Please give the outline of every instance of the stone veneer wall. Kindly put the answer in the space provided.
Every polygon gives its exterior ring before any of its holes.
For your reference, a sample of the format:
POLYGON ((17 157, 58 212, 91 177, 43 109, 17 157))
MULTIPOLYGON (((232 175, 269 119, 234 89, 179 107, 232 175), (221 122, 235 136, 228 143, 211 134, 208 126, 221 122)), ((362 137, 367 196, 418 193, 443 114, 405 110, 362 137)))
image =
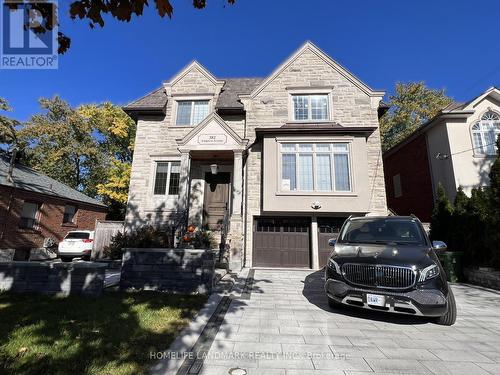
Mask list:
POLYGON ((95 296, 99 295, 103 292, 106 265, 89 262, 67 263, 43 262, 8 262, 0 263, 0 290, 24 293, 32 293, 53 294, 66 296, 72 294, 81 294, 95 296))
POLYGON ((464 268, 464 274, 467 281, 473 284, 495 289, 500 290, 500 270, 496 270, 486 269, 484 270, 478 269, 464 268))
POLYGON ((207 294, 212 291, 215 271, 215 253, 208 250, 178 249, 164 249, 126 248, 123 253, 120 288, 125 289, 129 288, 162 291, 174 293, 195 294, 207 294))

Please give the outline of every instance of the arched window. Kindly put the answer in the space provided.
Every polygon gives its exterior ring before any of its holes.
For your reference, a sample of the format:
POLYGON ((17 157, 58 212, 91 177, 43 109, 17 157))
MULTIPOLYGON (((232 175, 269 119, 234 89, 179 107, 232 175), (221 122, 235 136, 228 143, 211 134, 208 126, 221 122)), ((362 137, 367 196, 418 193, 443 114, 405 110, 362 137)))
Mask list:
POLYGON ((497 138, 500 133, 500 115, 492 111, 487 111, 481 118, 481 120, 472 126, 472 134, 475 154, 492 155, 496 155, 496 150, 495 143, 497 138))

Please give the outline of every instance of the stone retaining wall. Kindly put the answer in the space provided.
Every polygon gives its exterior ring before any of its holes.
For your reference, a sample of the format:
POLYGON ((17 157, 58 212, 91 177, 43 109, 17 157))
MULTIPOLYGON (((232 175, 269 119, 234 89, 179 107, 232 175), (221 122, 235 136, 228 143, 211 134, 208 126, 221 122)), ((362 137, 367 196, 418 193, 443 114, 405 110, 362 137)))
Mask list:
POLYGON ((133 289, 155 290, 177 293, 195 294, 193 293, 207 294, 212 291, 215 271, 215 256, 214 252, 207 250, 177 249, 159 249, 129 248, 123 250, 123 257, 120 284, 120 289, 135 288, 133 289))
POLYGON ((96 296, 102 293, 104 286, 104 282, 106 265, 89 262, 63 263, 61 262, 37 262, 15 261, 11 262, 0 263, 0 290, 24 293, 30 292, 37 293, 62 295, 65 296, 72 294, 80 294, 96 296))
POLYGON ((486 287, 500 290, 500 270, 486 269, 476 269, 464 268, 464 274, 468 282, 478 285, 486 287))

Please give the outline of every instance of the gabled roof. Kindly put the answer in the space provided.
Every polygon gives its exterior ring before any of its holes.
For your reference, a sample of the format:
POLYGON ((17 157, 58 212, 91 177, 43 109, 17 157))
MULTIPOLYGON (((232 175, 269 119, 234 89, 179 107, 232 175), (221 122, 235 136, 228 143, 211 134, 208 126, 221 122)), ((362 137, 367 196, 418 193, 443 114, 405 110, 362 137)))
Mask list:
POLYGON ((250 95, 252 98, 256 96, 282 72, 306 51, 312 52, 339 73, 369 96, 378 96, 382 97, 386 92, 373 90, 348 70, 337 62, 311 42, 307 41, 296 51, 268 76, 259 86, 254 89, 250 95))
POLYGON ((176 140, 178 145, 182 146, 186 144, 198 134, 209 124, 213 121, 217 122, 218 125, 225 130, 228 135, 233 138, 236 143, 240 144, 244 144, 247 140, 242 139, 216 112, 212 112, 201 122, 182 138, 176 140))
POLYGON ((195 60, 194 60, 178 73, 172 77, 169 81, 164 82, 164 84, 172 86, 193 70, 197 70, 215 85, 220 81, 203 66, 195 60))
POLYGON ((19 163, 16 163, 12 175, 13 182, 8 182, 7 177, 10 161, 8 157, 4 155, 0 155, 0 185, 12 187, 23 190, 52 196, 77 202, 80 202, 105 208, 106 207, 103 203, 84 194, 62 183, 19 163))

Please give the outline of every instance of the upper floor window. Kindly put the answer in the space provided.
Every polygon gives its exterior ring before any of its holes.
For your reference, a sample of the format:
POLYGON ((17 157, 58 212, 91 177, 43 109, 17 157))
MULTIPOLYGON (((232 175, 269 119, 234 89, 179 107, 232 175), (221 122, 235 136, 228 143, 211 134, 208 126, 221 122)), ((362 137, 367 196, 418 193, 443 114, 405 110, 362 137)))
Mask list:
POLYGON ((293 103, 293 111, 294 115, 293 119, 296 121, 302 121, 327 120, 329 119, 328 110, 328 94, 296 94, 292 95, 293 103))
POLYGON ((208 116, 209 112, 209 100, 189 100, 185 101, 177 101, 177 110, 176 125, 183 126, 195 126, 208 116))
POLYGON ((76 206, 72 205, 66 205, 65 208, 63 218, 63 223, 75 223, 75 215, 77 210, 76 206))
POLYGON ((472 130, 473 143, 475 151, 475 153, 485 155, 496 155, 496 148, 495 144, 497 138, 500 133, 500 115, 492 111, 488 111, 482 116, 480 121, 473 125, 472 130))
POLYGON ((39 207, 38 203, 28 202, 24 202, 22 209, 20 222, 19 226, 22 228, 27 228, 32 229, 36 228, 38 223, 39 207))
POLYGON ((350 170, 350 159, 348 143, 281 143, 281 191, 289 191, 346 192, 351 191, 350 170))
POLYGON ((157 162, 156 167, 154 187, 154 195, 166 195, 168 191, 168 195, 179 195, 180 169, 180 162, 174 161, 170 162, 157 162))

